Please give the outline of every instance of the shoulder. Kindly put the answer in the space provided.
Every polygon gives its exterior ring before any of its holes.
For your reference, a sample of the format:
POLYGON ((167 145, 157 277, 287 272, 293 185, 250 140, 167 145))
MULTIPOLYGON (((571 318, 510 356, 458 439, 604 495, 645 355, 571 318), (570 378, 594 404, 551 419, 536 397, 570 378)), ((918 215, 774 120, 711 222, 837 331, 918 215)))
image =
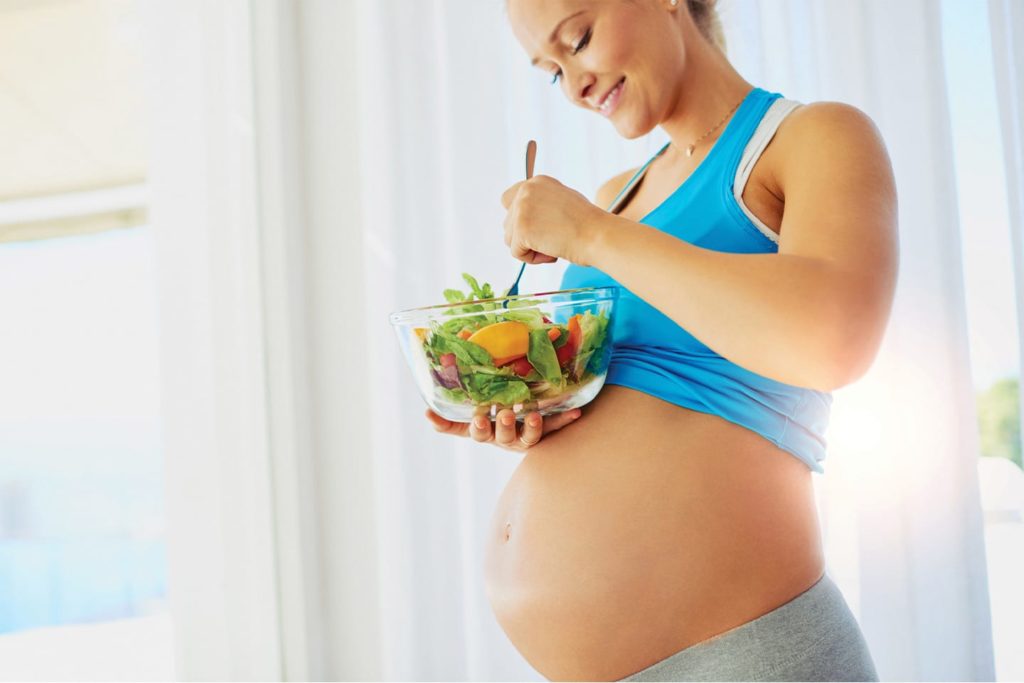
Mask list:
POLYGON ((610 204, 626 185, 639 168, 637 167, 618 174, 603 183, 598 189, 595 194, 594 203, 603 210, 607 210, 610 204))
POLYGON ((823 101, 805 104, 798 107, 782 122, 791 132, 795 132, 803 144, 821 143, 830 140, 837 142, 856 142, 883 145, 881 133, 870 116, 855 106, 840 102, 823 101))
POLYGON ((874 169, 880 173, 891 174, 891 163, 880 131, 871 117, 855 106, 840 102, 822 101, 802 105, 793 110, 778 127, 776 142, 785 152, 776 156, 779 160, 776 175, 781 187, 787 181, 826 171, 842 165, 854 165, 865 170, 874 169))

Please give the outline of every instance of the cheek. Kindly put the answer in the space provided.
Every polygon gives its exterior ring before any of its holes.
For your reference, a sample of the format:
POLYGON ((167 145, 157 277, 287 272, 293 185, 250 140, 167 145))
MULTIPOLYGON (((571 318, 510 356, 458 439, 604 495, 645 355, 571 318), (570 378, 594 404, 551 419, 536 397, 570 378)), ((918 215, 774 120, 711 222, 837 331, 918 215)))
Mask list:
POLYGON ((628 31, 614 31, 606 35, 602 43, 601 54, 602 70, 611 75, 617 73, 629 71, 638 54, 636 48, 639 43, 635 42, 637 37, 628 31))

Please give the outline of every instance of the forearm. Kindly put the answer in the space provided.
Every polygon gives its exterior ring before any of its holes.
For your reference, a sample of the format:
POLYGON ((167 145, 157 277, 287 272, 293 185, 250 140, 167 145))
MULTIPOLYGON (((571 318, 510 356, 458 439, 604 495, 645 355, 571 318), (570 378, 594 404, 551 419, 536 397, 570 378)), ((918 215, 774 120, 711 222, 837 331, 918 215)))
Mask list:
POLYGON ((588 238, 586 263, 603 271, 686 330, 718 354, 744 368, 779 382, 829 391, 844 384, 855 370, 851 356, 854 343, 851 333, 856 330, 856 313, 852 306, 856 289, 851 279, 827 261, 795 255, 726 253, 700 248, 652 227, 607 213, 595 225, 588 238))

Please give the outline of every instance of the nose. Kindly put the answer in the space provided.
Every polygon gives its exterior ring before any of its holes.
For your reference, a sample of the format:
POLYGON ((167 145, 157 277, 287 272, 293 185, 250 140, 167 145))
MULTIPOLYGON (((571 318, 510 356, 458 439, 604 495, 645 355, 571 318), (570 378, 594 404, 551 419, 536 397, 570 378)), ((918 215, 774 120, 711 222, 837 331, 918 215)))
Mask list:
POLYGON ((567 83, 569 90, 571 96, 580 107, 591 108, 586 98, 592 94, 594 86, 597 80, 593 74, 588 72, 580 72, 579 75, 567 75, 567 83))

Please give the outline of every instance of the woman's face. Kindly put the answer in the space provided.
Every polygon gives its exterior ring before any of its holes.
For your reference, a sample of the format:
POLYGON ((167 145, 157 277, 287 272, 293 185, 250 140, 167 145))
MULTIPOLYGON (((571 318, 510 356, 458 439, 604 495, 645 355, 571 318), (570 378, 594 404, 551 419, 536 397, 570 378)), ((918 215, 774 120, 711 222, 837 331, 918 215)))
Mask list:
POLYGON ((667 0, 508 0, 508 13, 514 34, 536 67, 557 80, 566 96, 574 104, 609 118, 622 136, 634 138, 647 133, 670 115, 678 97, 677 89, 685 64, 683 19, 688 20, 685 7, 671 8, 667 0))

